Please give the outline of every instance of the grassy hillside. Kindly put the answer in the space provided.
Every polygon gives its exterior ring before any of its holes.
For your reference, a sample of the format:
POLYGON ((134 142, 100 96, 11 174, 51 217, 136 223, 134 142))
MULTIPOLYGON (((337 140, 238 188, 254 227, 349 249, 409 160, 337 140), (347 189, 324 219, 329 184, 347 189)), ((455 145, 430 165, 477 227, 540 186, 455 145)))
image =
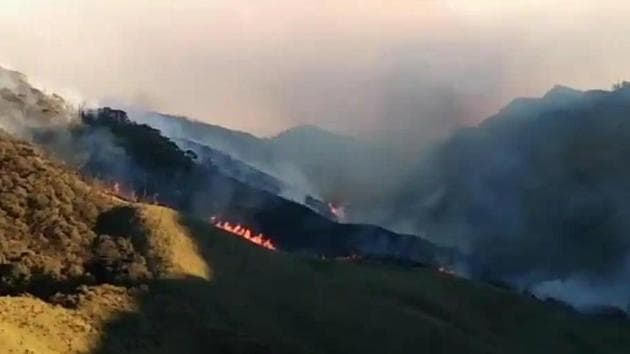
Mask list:
POLYGON ((49 160, 25 143, 6 138, 0 138, 0 156, 3 174, 0 234, 2 241, 3 294, 0 298, 0 352, 65 353, 475 353, 627 353, 630 348, 630 326, 624 321, 588 318, 496 288, 463 280, 427 269, 302 258, 296 255, 268 251, 210 227, 206 222, 190 218, 163 207, 131 203, 112 196, 103 188, 82 181, 78 176, 49 160))
MULTIPOLYGON (((162 221, 162 229, 187 234, 197 241, 202 256, 212 270, 212 281, 195 278, 157 281, 151 284, 151 291, 140 299, 140 310, 109 324, 101 352, 118 352, 124 348, 143 353, 165 352, 211 352, 274 353, 544 353, 625 353, 630 347, 630 328, 627 323, 589 319, 490 286, 474 283, 430 270, 332 261, 302 259, 293 255, 266 251, 208 227, 205 223, 185 218, 171 220, 166 224, 162 221)), ((154 208, 151 213, 165 212, 154 208)))

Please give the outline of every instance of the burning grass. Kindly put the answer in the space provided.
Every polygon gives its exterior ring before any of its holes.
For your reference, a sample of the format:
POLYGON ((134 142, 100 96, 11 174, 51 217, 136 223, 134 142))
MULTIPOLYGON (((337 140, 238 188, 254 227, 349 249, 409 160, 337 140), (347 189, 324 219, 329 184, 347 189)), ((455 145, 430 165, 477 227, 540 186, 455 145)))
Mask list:
POLYGON ((201 352, 230 352, 224 346, 235 352, 262 353, 401 353, 417 352, 438 353, 626 353, 630 345, 630 333, 625 324, 609 321, 589 320, 508 291, 449 276, 428 268, 413 268, 384 264, 370 264, 301 258, 285 252, 267 252, 249 242, 242 242, 228 232, 215 227, 208 227, 208 223, 184 217, 180 219, 182 229, 187 230, 198 243, 199 251, 215 272, 212 282, 192 280, 157 283, 144 301, 140 313, 113 324, 111 339, 100 353, 109 353, 147 335, 140 323, 152 323, 150 344, 136 351, 142 353, 201 352))
POLYGON ((233 235, 241 237, 248 241, 261 247, 270 250, 277 250, 276 246, 273 243, 268 237, 261 233, 256 233, 249 228, 235 223, 231 223, 227 221, 220 220, 214 216, 210 218, 210 222, 216 227, 220 229, 228 232, 233 235))
POLYGON ((630 345, 630 333, 625 323, 586 319, 510 292, 452 277, 446 277, 432 270, 382 264, 362 264, 303 258, 283 252, 266 252, 249 242, 242 242, 228 232, 161 207, 136 205, 140 225, 151 245, 148 260, 163 263, 165 269, 180 269, 181 277, 164 277, 150 281, 148 289, 132 302, 126 293, 99 292, 80 298, 75 311, 53 307, 38 300, 0 301, 0 312, 11 315, 0 320, 0 341, 3 327, 12 330, 10 337, 28 338, 26 342, 8 341, 8 348, 40 350, 42 344, 50 346, 50 353, 80 353, 89 347, 92 354, 121 353, 348 353, 407 353, 411 352, 446 353, 574 353, 585 352, 626 353, 630 345), (28 307, 38 310, 25 327, 17 316, 28 313, 28 307), (91 304, 99 299, 106 301, 95 308, 91 304), (116 317, 110 315, 121 308, 116 317), (209 270, 213 277, 204 277, 209 270))
POLYGON ((81 286, 78 292, 50 297, 47 302, 25 295, 0 297, 0 352, 74 353, 266 353, 472 353, 628 353, 630 334, 627 322, 588 318, 500 289, 441 274, 433 270, 395 265, 309 259, 283 252, 268 252, 267 238, 239 225, 221 223, 219 227, 210 227, 207 221, 195 220, 163 207, 124 202, 106 194, 44 160, 26 144, 0 140, 0 151, 5 175, 1 177, 3 197, 0 201, 0 257, 5 268, 1 283, 10 291, 29 289, 27 281, 47 268, 55 282, 70 280, 72 274, 86 275, 83 264, 97 263, 101 281, 121 281, 122 287, 103 284, 93 287, 81 286), (148 273, 141 286, 128 281, 148 273))

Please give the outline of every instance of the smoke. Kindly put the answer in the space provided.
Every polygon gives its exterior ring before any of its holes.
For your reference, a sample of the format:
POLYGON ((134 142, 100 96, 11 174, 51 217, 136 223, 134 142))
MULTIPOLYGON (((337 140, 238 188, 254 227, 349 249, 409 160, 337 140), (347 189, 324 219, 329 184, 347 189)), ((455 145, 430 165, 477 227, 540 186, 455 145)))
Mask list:
POLYGON ((579 309, 587 309, 604 305, 613 306, 626 311, 630 311, 630 286, 627 281, 630 274, 626 268, 622 273, 612 278, 608 277, 603 279, 581 274, 577 274, 567 278, 543 281, 534 285, 530 290, 533 293, 542 298, 551 298, 568 300, 571 304, 579 309))
MULTIPOLYGON (((229 146, 222 149, 264 172, 287 181, 302 193, 362 206, 377 203, 374 184, 364 179, 384 182, 377 185, 385 193, 393 189, 433 143, 446 137, 456 127, 479 122, 515 96, 537 95, 558 82, 578 87, 601 87, 630 74, 624 61, 627 56, 628 4, 622 1, 606 0, 591 4, 577 4, 563 0, 554 2, 524 1, 505 3, 491 0, 468 1, 363 1, 321 1, 310 3, 287 1, 193 1, 163 2, 147 1, 106 1, 74 2, 63 0, 51 4, 8 1, 0 15, 0 31, 7 40, 0 42, 0 61, 8 62, 43 81, 70 88, 103 102, 113 100, 143 107, 145 111, 170 112, 264 136, 271 136, 292 126, 311 124, 379 145, 377 158, 353 156, 356 168, 334 167, 341 172, 315 182, 312 175, 283 162, 263 163, 229 146), (335 191, 325 187, 327 181, 342 175, 354 175, 335 191), (48 23, 46 32, 32 30, 48 23)), ((179 134, 160 126, 167 134, 179 134)))
POLYGON ((477 127, 458 130, 455 134, 434 147, 400 188, 397 194, 381 209, 389 209, 388 218, 378 220, 396 229, 402 226, 425 233, 426 237, 438 243, 459 247, 466 255, 465 272, 474 278, 510 284, 519 289, 544 297, 557 297, 578 307, 608 304, 625 309, 630 300, 630 289, 627 285, 628 263, 630 256, 630 226, 628 222, 629 170, 624 162, 629 148, 627 118, 630 111, 630 89, 622 84, 616 91, 582 91, 557 86, 541 98, 518 99, 477 127))
MULTIPOLYGON (((327 177, 313 182, 314 174, 281 162, 251 158, 232 146, 223 149, 264 172, 289 182, 301 193, 353 204, 349 210, 377 204, 376 190, 386 194, 395 188, 431 145, 444 138, 456 127, 475 123, 496 111, 513 97, 537 95, 558 82, 578 87, 600 87, 630 75, 626 62, 629 5, 624 1, 605 0, 592 3, 525 1, 505 3, 491 0, 467 1, 347 1, 321 1, 309 3, 290 1, 193 1, 163 2, 147 1, 104 1, 74 2, 63 0, 51 4, 8 1, 0 15, 0 30, 6 40, 0 42, 0 59, 39 79, 63 87, 70 87, 101 102, 113 100, 143 107, 145 111, 170 112, 264 136, 271 136, 292 126, 311 124, 379 145, 379 153, 374 156, 350 156, 355 168, 335 166, 327 177), (339 188, 327 188, 328 182, 352 174, 339 188), (33 31, 48 23, 47 31, 33 31)), ((168 134, 190 136, 190 132, 172 132, 177 127, 158 127, 168 134)), ((363 221, 378 218, 362 209, 363 221)), ((326 143, 312 144, 312 149, 324 150, 326 143)))
POLYGON ((620 0, 606 0, 593 3, 522 1, 506 4, 494 0, 466 1, 363 1, 320 1, 308 4, 291 1, 199 1, 159 2, 144 0, 131 3, 123 0, 79 2, 60 0, 53 4, 10 1, 4 5, 0 20, 0 30, 6 40, 0 43, 1 60, 33 76, 62 87, 72 87, 86 96, 98 99, 116 98, 161 112, 171 112, 262 135, 272 135, 293 125, 312 124, 347 134, 386 140, 400 150, 442 133, 456 124, 477 122, 495 111, 512 97, 538 94, 559 81, 576 87, 600 87, 627 75, 627 16, 630 5, 620 0), (47 32, 32 30, 46 24, 47 32))
POLYGON ((70 125, 77 120, 77 110, 67 103, 59 96, 55 94, 47 94, 33 87, 26 81, 26 77, 21 73, 0 68, 0 128, 15 136, 25 139, 32 139, 32 131, 36 129, 70 125))
POLYGON ((221 127, 205 125, 182 117, 167 116, 159 113, 145 111, 136 106, 123 105, 131 120, 138 123, 147 124, 159 130, 165 136, 171 139, 183 150, 193 150, 197 155, 201 163, 207 163, 220 168, 221 172, 242 182, 302 204, 308 196, 321 198, 317 190, 311 183, 305 174, 289 161, 274 156, 268 139, 262 139, 246 133, 231 131, 221 127))
POLYGON ((119 181, 129 181, 131 175, 138 175, 140 171, 132 162, 122 147, 117 144, 112 134, 104 129, 85 129, 82 125, 80 119, 80 110, 78 106, 67 101, 56 93, 46 93, 33 86, 23 74, 0 67, 0 128, 15 137, 35 143, 43 147, 56 158, 80 170, 87 172, 86 164, 97 162, 102 170, 108 171, 108 180, 119 181))
MULTIPOLYGON (((584 268, 598 269, 597 274, 613 274, 602 266, 622 267, 626 249, 617 227, 626 230, 619 219, 590 226, 585 220, 617 213, 617 181, 594 189, 585 171, 610 171, 607 177, 624 174, 608 165, 578 166, 574 175, 563 175, 557 165, 567 160, 545 160, 545 155, 571 154, 573 150, 557 148, 582 138, 560 139, 544 129, 537 129, 531 140, 557 149, 541 155, 522 155, 521 147, 490 141, 484 133, 457 133, 444 157, 432 160, 438 143, 459 126, 474 124, 494 112, 512 97, 538 95, 558 82, 581 88, 603 87, 630 75, 627 60, 630 4, 623 1, 606 0, 590 3, 531 1, 507 2, 491 1, 407 1, 381 2, 325 1, 311 2, 181 1, 176 3, 147 1, 72 2, 60 0, 51 5, 9 0, 0 14, 1 60, 20 65, 19 69, 58 86, 73 87, 86 96, 104 100, 111 98, 145 106, 147 110, 182 114, 208 122, 269 136, 294 125, 311 124, 360 138, 359 149, 331 147, 330 140, 311 140, 308 151, 325 151, 319 164, 297 166, 293 163, 240 150, 243 146, 253 146, 266 139, 238 139, 238 146, 224 146, 225 151, 307 193, 351 203, 349 215, 419 233, 475 253, 470 266, 473 275, 480 269, 518 283, 521 276, 538 293, 568 296, 579 287, 588 299, 575 299, 576 304, 591 302, 599 292, 603 302, 613 302, 612 293, 626 294, 614 279, 601 286, 584 268), (600 243, 571 231, 579 227, 596 229, 610 236, 600 243), (589 247, 596 250, 603 257, 589 257, 589 247), (345 163, 330 167, 330 156, 345 163), (539 193, 513 189, 524 185, 539 193), (553 182, 542 192, 540 181, 553 182)), ((2 104, 10 110, 1 112, 3 129, 28 138, 37 120, 51 120, 53 109, 43 113, 36 96, 15 96, 17 79, 0 76, 2 104)), ((107 133, 93 138, 101 150, 94 153, 124 159, 114 146, 110 152, 107 133)), ((203 143, 178 125, 155 125, 167 134, 203 143)), ((63 154, 73 152, 73 136, 58 138, 63 154)), ((53 115, 67 124, 75 114, 53 115)), ((521 142, 523 137, 517 129, 510 139, 521 142)), ((298 151, 295 144, 287 144, 284 151, 298 151)), ((88 139, 80 144, 92 153, 88 139)), ((221 199, 232 198, 230 189, 221 199)), ((311 155, 300 161, 315 161, 311 155)), ((584 132, 596 131, 588 125, 584 132)))

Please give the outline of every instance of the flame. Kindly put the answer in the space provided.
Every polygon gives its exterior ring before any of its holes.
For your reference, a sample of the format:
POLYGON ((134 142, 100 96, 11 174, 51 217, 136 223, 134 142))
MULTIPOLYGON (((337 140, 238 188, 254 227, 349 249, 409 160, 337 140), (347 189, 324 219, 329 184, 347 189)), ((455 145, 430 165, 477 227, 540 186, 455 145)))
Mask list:
POLYGON ((105 181, 94 181, 94 183, 102 187, 106 190, 111 194, 119 198, 129 201, 136 202, 140 201, 145 202, 150 202, 147 200, 142 200, 137 196, 135 192, 132 188, 128 188, 122 184, 116 181, 111 182, 105 181))
POLYGON ((345 219, 345 210, 343 206, 339 205, 337 206, 332 203, 328 202, 328 207, 330 211, 335 217, 337 221, 344 221, 345 219))
POLYGON ((124 200, 132 202, 138 202, 157 205, 159 204, 158 198, 158 194, 148 195, 149 194, 139 195, 135 193, 134 189, 121 183, 116 181, 112 182, 94 180, 93 183, 102 187, 106 190, 112 195, 124 200))
POLYGON ((261 233, 256 234, 250 229, 239 224, 232 224, 227 221, 223 221, 219 220, 215 217, 211 217, 210 222, 216 227, 237 236, 239 236, 255 244, 267 249, 272 250, 277 250, 276 246, 272 242, 270 239, 261 233))

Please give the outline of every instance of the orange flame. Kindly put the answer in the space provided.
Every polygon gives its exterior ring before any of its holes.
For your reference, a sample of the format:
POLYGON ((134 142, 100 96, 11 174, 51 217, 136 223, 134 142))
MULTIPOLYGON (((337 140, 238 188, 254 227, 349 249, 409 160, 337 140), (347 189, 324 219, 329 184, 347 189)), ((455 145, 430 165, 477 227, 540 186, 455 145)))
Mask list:
POLYGON ((231 224, 227 221, 219 221, 215 216, 210 219, 214 226, 218 228, 228 232, 234 235, 239 236, 255 244, 270 250, 277 250, 276 246, 266 236, 261 233, 256 234, 250 229, 239 224, 231 224))
POLYGON ((345 211, 344 207, 340 205, 338 206, 334 205, 334 204, 329 202, 328 205, 330 211, 335 217, 337 221, 344 221, 345 219, 345 211))
POLYGON ((140 202, 148 204, 152 204, 156 205, 159 204, 158 199, 158 194, 149 195, 147 194, 142 195, 138 195, 132 188, 124 185, 118 182, 113 182, 101 181, 95 180, 93 183, 102 187, 108 191, 111 194, 119 198, 132 202, 140 202))

